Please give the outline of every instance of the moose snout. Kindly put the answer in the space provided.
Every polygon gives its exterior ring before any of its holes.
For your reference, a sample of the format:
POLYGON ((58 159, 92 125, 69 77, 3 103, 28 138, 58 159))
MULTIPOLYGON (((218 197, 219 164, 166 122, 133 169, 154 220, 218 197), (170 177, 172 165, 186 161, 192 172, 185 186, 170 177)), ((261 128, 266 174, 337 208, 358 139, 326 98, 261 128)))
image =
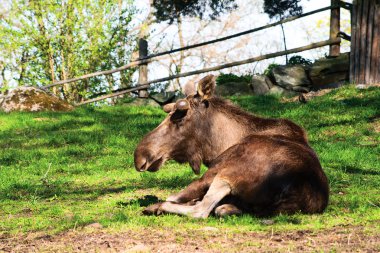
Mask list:
POLYGON ((163 157, 154 154, 148 150, 143 148, 142 149, 138 148, 135 150, 134 157, 134 161, 136 170, 140 172, 146 171, 153 172, 157 171, 160 167, 164 161, 163 157))
POLYGON ((134 153, 134 161, 135 169, 140 172, 145 171, 147 168, 148 158, 146 154, 144 153, 147 153, 139 149, 136 149, 134 153))
POLYGON ((135 168, 135 169, 140 172, 145 171, 145 168, 147 163, 147 159, 141 156, 137 156, 136 158, 136 155, 134 160, 135 168))

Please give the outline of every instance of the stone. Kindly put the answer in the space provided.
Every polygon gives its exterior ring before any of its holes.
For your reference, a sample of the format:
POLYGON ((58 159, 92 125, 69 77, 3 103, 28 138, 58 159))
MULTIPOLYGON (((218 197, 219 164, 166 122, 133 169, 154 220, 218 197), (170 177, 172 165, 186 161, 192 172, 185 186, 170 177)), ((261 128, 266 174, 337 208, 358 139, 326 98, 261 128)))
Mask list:
POLYGON ((278 66, 272 69, 271 75, 274 81, 274 84, 279 86, 287 90, 293 91, 304 92, 308 92, 311 87, 311 82, 308 77, 307 72, 304 66, 300 65, 295 65, 293 66, 278 66))
POLYGON ((170 91, 166 91, 168 92, 156 93, 151 93, 149 94, 149 98, 153 100, 160 105, 163 105, 169 103, 174 102, 178 96, 177 93, 179 92, 170 91))
POLYGON ((269 78, 265 75, 253 75, 252 78, 250 85, 251 89, 252 89, 254 94, 258 95, 262 95, 267 94, 274 85, 273 84, 269 78))
POLYGON ((18 111, 32 112, 43 111, 70 111, 74 109, 72 105, 65 101, 59 98, 54 95, 42 90, 35 87, 27 87, 23 86, 8 91, 1 95, 0 96, 0 110, 5 112, 18 111))
POLYGON ((290 91, 279 86, 274 85, 269 91, 267 94, 275 95, 288 96, 293 96, 298 95, 298 93, 294 91, 290 91))
POLYGON ((228 82, 230 83, 225 83, 221 85, 217 85, 216 88, 216 95, 220 96, 224 96, 243 95, 251 95, 254 93, 253 92, 250 87, 250 85, 246 82, 228 82))
POLYGON ((317 90, 324 88, 333 88, 341 86, 343 83, 349 80, 349 53, 344 53, 337 57, 333 58, 326 58, 318 60, 312 65, 309 71, 309 76, 311 80, 313 88, 317 90))

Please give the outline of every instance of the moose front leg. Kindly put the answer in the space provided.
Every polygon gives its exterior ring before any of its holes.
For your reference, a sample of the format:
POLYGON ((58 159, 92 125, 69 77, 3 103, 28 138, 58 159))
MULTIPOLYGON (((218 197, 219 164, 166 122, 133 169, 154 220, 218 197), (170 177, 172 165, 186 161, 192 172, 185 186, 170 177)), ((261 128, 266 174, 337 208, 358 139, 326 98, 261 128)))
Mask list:
POLYGON ((218 172, 214 169, 209 169, 201 178, 194 181, 188 186, 183 190, 178 193, 174 194, 170 196, 166 199, 167 202, 180 203, 187 203, 202 199, 206 193, 218 172))
MULTIPOLYGON (((169 202, 186 205, 195 205, 197 200, 202 200, 209 188, 214 179, 217 174, 217 169, 212 168, 205 172, 205 173, 202 177, 194 181, 188 186, 183 190, 178 193, 172 195, 168 197, 164 203, 169 202)), ((157 203, 149 206, 143 210, 143 214, 148 215, 159 215, 163 213, 162 209, 161 211, 162 202, 161 203, 157 203)))
POLYGON ((196 204, 191 206, 173 203, 171 202, 165 202, 160 205, 159 209, 161 212, 185 215, 196 218, 207 218, 211 212, 224 197, 231 193, 231 187, 229 183, 225 180, 216 177, 211 184, 209 189, 206 194, 201 201, 196 204))

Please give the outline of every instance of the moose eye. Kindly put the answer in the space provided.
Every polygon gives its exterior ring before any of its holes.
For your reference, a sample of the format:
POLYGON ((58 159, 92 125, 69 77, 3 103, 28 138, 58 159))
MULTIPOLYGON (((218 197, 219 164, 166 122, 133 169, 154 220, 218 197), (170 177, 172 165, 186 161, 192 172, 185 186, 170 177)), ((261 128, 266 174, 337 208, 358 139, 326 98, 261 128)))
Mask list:
POLYGON ((178 122, 182 120, 186 115, 187 114, 187 110, 177 110, 170 116, 170 120, 174 122, 178 122))

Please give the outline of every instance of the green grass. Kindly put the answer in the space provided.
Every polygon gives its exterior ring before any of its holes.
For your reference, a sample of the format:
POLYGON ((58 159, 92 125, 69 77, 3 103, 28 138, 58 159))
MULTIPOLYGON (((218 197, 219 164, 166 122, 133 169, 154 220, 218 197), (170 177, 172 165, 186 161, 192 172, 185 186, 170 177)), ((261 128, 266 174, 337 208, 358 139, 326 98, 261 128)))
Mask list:
POLYGON ((131 107, 123 106, 95 108, 91 107, 81 108, 69 113, 0 113, 0 233, 16 234, 40 231, 54 233, 82 227, 89 223, 98 222, 108 229, 116 230, 131 229, 142 229, 154 227, 183 230, 206 226, 216 226, 234 231, 291 230, 311 229, 316 230, 336 226, 355 225, 364 226, 377 224, 375 231, 380 232, 380 171, 380 88, 358 90, 353 87, 345 87, 313 100, 306 104, 295 103, 283 103, 278 97, 232 97, 233 101, 253 113, 268 117, 282 117, 291 119, 306 129, 312 146, 317 152, 331 185, 331 200, 326 212, 321 215, 297 215, 273 217, 274 225, 264 225, 260 219, 247 215, 222 219, 212 217, 206 220, 199 220, 172 215, 156 217, 141 216, 141 210, 152 201, 145 195, 154 195, 162 199, 184 187, 197 178, 188 166, 169 162, 156 173, 137 173, 133 166, 133 150, 142 136, 159 124, 165 115, 160 109, 149 107, 131 107))

